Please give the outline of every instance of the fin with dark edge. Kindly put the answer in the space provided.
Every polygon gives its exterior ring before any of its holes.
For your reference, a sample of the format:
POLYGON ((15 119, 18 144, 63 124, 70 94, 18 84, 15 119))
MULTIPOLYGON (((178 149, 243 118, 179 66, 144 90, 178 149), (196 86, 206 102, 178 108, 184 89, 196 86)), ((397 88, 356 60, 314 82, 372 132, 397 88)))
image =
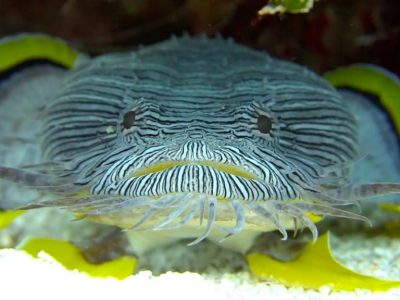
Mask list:
MULTIPOLYGON (((0 39, 0 162, 1 170, 10 170, 10 167, 19 168, 29 165, 35 165, 42 162, 40 153, 39 130, 41 125, 39 121, 46 107, 60 89, 66 70, 74 65, 78 57, 78 53, 61 40, 44 35, 34 34, 21 34, 0 39)), ((22 189, 14 184, 10 185, 7 181, 0 180, 0 209, 13 209, 38 197, 38 192, 22 189)), ((7 178, 6 173, 0 171, 0 178, 7 178)))
MULTIPOLYGON (((364 158, 355 163, 352 174, 352 183, 400 183, 400 80, 396 74, 377 66, 366 64, 356 64, 334 70, 326 74, 325 78, 337 88, 346 101, 348 107, 357 119, 359 127, 360 155, 364 158)), ((371 201, 363 202, 363 214, 370 218, 375 226, 387 221, 387 214, 377 208, 377 203, 384 201, 400 207, 400 195, 385 195, 371 201)))
POLYGON ((70 69, 74 64, 78 56, 78 52, 71 48, 63 41, 59 39, 40 34, 21 34, 14 36, 8 36, 0 39, 0 72, 4 72, 29 61, 39 60, 44 60, 52 62, 57 65, 63 66, 65 68, 70 69))

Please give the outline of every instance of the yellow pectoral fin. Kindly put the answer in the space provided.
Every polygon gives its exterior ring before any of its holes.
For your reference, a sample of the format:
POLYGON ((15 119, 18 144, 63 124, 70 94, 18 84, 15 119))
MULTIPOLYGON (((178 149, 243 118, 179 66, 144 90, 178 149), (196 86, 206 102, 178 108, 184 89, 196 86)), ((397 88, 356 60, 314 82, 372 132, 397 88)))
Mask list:
POLYGON ((324 76, 330 83, 336 87, 345 87, 350 88, 375 95, 379 98, 381 104, 389 114, 394 123, 397 132, 400 136, 400 80, 395 75, 384 69, 376 66, 365 64, 357 64, 346 67, 342 67, 328 73, 324 76))
POLYGON ((18 246, 18 249, 25 251, 35 257, 38 257, 39 252, 45 252, 61 264, 67 269, 72 270, 77 270, 88 274, 94 277, 113 277, 119 279, 123 279, 134 273, 137 264, 135 256, 123 256, 113 260, 98 264, 90 264, 82 255, 79 248, 66 241, 43 238, 27 238, 22 244, 18 246))
POLYGON ((379 204, 379 208, 385 211, 391 212, 400 213, 400 203, 383 202, 379 204))
POLYGON ((0 230, 1 230, 5 228, 12 224, 12 223, 16 218, 25 213, 24 211, 19 210, 16 210, 12 211, 1 211, 0 214, 0 230))
POLYGON ((4 38, 0 40, 0 72, 3 71, 8 70, 13 67, 26 61, 32 60, 43 59, 51 61, 67 68, 71 68, 75 62, 78 55, 78 53, 70 47, 62 40, 43 35, 33 34, 23 34, 4 38))
POLYGON ((257 253, 253 253, 247 256, 249 266, 252 273, 264 279, 272 279, 280 282, 288 286, 300 286, 306 288, 318 289, 322 286, 329 286, 333 290, 339 291, 344 290, 349 291, 353 291, 357 289, 366 289, 374 291, 384 291, 393 288, 400 288, 400 281, 393 281, 383 280, 353 272, 335 260, 330 250, 329 235, 327 234, 320 237, 315 244, 310 244, 305 248, 303 253, 295 260, 290 262, 283 262, 275 260, 265 255, 257 253))
POLYGON ((306 212, 306 216, 314 223, 317 223, 324 219, 325 218, 321 215, 318 215, 311 212, 306 212))

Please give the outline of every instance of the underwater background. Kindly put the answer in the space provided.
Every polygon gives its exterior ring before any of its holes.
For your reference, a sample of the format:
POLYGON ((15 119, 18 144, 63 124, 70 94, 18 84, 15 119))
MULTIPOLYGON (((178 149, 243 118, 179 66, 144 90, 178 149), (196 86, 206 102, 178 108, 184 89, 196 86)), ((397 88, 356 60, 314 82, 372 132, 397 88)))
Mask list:
MULTIPOLYGON (((227 0, 159 0, 155 1, 141 0, 109 0, 105 1, 75 0, 28 0, 22 1, 0 0, 0 36, 24 32, 40 32, 63 38, 71 45, 79 50, 95 54, 131 48, 140 45, 145 45, 166 39, 173 34, 180 35, 184 32, 194 35, 204 33, 208 35, 221 34, 256 49, 266 50, 272 55, 306 65, 319 73, 352 63, 373 63, 400 74, 400 57, 398 53, 400 46, 400 6, 397 0, 318 0, 308 13, 279 13, 261 16, 257 13, 269 1, 227 0)), ((296 2, 286 0, 281 2, 296 2)))
MULTIPOLYGON (((307 13, 288 12, 260 15, 260 10, 274 1, 224 0, 190 0, 186 1, 168 0, 147 1, 111 0, 106 1, 74 0, 61 1, 55 0, 30 0, 22 1, 0 0, 0 38, 24 32, 33 33, 43 33, 64 39, 70 46, 80 51, 94 55, 118 51, 130 50, 165 40, 173 35, 180 36, 184 33, 191 35, 205 34, 209 36, 222 35, 252 48, 265 51, 274 56, 305 65, 320 74, 354 63, 371 63, 382 67, 396 74, 400 74, 400 3, 396 0, 318 0, 307 13)), ((228 296, 227 290, 239 292, 232 298, 264 299, 266 294, 281 297, 295 297, 299 299, 322 299, 331 291, 322 289, 316 294, 306 293, 301 289, 285 289, 265 284, 261 287, 246 275, 240 277, 233 273, 219 274, 207 274, 205 278, 192 272, 183 278, 172 272, 162 277, 152 277, 146 272, 131 278, 129 284, 111 286, 110 281, 99 289, 102 299, 118 296, 124 299, 124 293, 129 293, 132 286, 137 287, 137 293, 152 293, 155 285, 162 291, 174 291, 177 299, 186 299, 185 289, 178 291, 171 282, 180 282, 184 285, 199 287, 198 297, 208 297, 206 290, 222 299, 228 296), (265 292, 265 287, 271 288, 265 292)), ((345 255, 356 242, 360 248, 372 248, 379 236, 366 241, 352 235, 333 242, 337 247, 334 253, 359 266, 354 269, 371 268, 371 264, 361 267, 368 255, 368 251, 345 255)), ((231 269, 243 269, 242 262, 232 263, 236 259, 235 255, 221 254, 217 251, 211 264, 223 270, 225 264, 232 264, 231 269)), ((175 252, 176 248, 170 247, 148 255, 154 265, 163 264, 169 268, 169 261, 159 253, 175 252)), ((387 264, 394 279, 398 279, 399 273, 395 266, 399 263, 400 249, 398 255, 390 253, 396 260, 388 261, 376 259, 379 264, 387 264)), ((6 270, 30 266, 31 262, 21 258, 20 265, 11 266, 3 259, 0 281, 7 279, 6 270)), ((194 253, 210 251, 207 245, 194 248, 194 253)), ((400 292, 397 290, 384 299, 400 299, 400 292)), ((391 230, 393 244, 399 245, 397 233, 391 230)), ((386 256, 385 251, 392 251, 393 246, 379 248, 386 256)), ((66 281, 79 286, 77 279, 72 277, 66 281)), ((363 292, 357 292, 360 299, 367 299, 363 292)), ((354 299, 355 295, 341 295, 347 299, 354 299)), ((32 270, 41 274, 39 269, 32 265, 32 270)), ((79 225, 75 224, 75 230, 79 231, 79 225)), ((34 287, 42 286, 37 281, 34 287)), ((4 251, 0 258, 7 255, 4 251)), ((373 273, 384 276, 388 274, 373 273)), ((145 265, 142 269, 151 268, 145 265)), ((389 243, 386 239, 382 244, 389 243)), ((60 276, 60 281, 66 280, 60 276)))

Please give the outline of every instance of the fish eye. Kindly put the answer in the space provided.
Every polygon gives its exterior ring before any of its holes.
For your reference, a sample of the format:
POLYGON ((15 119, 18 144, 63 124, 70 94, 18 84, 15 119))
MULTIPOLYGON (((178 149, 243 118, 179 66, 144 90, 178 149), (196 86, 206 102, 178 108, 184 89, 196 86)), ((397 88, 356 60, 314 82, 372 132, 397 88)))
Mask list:
POLYGON ((272 120, 267 116, 263 115, 259 115, 257 119, 257 127, 260 132, 266 134, 270 133, 272 129, 272 120))
POLYGON ((123 116, 123 118, 122 125, 124 129, 129 129, 134 125, 135 121, 136 115, 135 111, 127 111, 123 116))

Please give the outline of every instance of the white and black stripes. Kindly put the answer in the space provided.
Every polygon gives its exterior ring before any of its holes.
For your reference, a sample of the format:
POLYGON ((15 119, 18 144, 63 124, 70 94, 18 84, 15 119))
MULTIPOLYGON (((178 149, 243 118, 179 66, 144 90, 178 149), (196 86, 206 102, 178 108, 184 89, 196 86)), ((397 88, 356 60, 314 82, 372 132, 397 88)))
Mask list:
MULTIPOLYGON (((74 70, 56 99, 47 109, 42 133, 44 152, 47 159, 63 170, 56 174, 70 179, 77 186, 94 198, 160 199, 169 195, 203 195, 212 209, 209 213, 210 218, 218 218, 216 203, 221 199, 232 201, 238 228, 243 226, 241 202, 254 202, 253 211, 265 215, 263 203, 270 201, 273 208, 279 210, 277 202, 288 203, 301 200, 311 194, 316 198, 329 187, 334 190, 347 180, 348 167, 357 155, 357 128, 353 117, 347 110, 339 94, 322 79, 306 69, 294 64, 274 59, 265 54, 222 40, 183 38, 168 41, 130 53, 111 54, 96 58, 74 70)), ((292 212, 300 218, 300 214, 293 207, 292 212)), ((319 200, 329 199, 321 196, 319 200)))
POLYGON ((272 198, 298 197, 297 192, 282 168, 298 172, 296 185, 301 185, 300 177, 309 184, 311 177, 317 185, 322 168, 351 160, 356 156, 357 134, 353 118, 345 109, 338 94, 318 77, 296 65, 276 60, 252 50, 235 45, 230 45, 231 51, 225 50, 226 42, 220 40, 180 39, 179 42, 171 41, 138 51, 134 54, 120 54, 101 57, 80 68, 70 77, 55 103, 48 109, 43 134, 46 156, 53 161, 68 163, 72 173, 78 169, 81 174, 97 174, 98 182, 87 182, 95 193, 103 193, 111 182, 124 179, 120 169, 137 169, 163 160, 196 162, 201 161, 213 161, 245 168, 261 177, 269 192, 259 194, 272 198), (272 118, 272 130, 267 136, 257 132, 256 121, 261 112, 272 118), (121 125, 125 111, 133 111, 136 116, 131 128, 124 130, 121 125), (108 165, 107 173, 95 171, 103 165, 108 165), (93 157, 87 153, 100 153, 93 157), (81 157, 85 159, 84 163, 78 161, 81 157), (153 146, 155 150, 146 154, 153 146), (111 165, 106 161, 115 161, 111 165))

